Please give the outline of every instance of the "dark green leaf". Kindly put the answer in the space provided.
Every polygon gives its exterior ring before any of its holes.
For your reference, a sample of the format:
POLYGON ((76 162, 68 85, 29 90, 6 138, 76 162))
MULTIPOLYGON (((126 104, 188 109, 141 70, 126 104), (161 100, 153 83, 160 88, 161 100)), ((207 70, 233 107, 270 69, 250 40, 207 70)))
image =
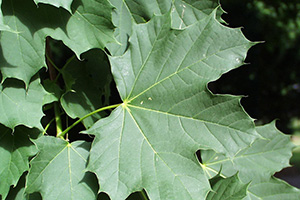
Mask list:
POLYGON ((38 131, 33 130, 23 127, 17 127, 14 132, 0 124, 0 156, 1 160, 0 165, 0 195, 2 195, 2 198, 5 199, 7 195, 11 185, 16 186, 19 179, 23 173, 29 169, 29 157, 30 157, 36 154, 37 150, 34 144, 29 139, 30 135, 34 136, 33 132, 34 133, 38 131))

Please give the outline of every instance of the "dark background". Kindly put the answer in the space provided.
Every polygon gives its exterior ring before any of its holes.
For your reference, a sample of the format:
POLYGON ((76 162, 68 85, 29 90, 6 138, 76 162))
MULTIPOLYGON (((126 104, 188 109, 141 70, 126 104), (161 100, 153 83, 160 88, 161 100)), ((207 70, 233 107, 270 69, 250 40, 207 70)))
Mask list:
POLYGON ((275 175, 300 188, 300 144, 299 140, 300 132, 300 64, 300 0, 244 0, 240 1, 236 0, 221 0, 222 8, 229 14, 225 14, 221 17, 227 22, 229 27, 242 27, 242 31, 249 40, 254 41, 263 41, 264 43, 259 44, 251 48, 246 59, 247 64, 224 75, 214 83, 210 83, 209 87, 214 93, 242 95, 247 96, 242 99, 242 104, 251 117, 256 119, 256 125, 265 124, 277 119, 277 128, 287 134, 293 135, 292 141, 299 146, 294 151, 291 163, 294 167, 286 169, 275 175))

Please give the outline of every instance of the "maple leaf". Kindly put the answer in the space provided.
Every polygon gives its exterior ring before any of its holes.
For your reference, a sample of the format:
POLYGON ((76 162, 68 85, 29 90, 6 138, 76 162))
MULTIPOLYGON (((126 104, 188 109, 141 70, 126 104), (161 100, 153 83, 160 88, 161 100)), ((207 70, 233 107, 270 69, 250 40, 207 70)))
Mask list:
POLYGON ((197 149, 212 149, 231 158, 242 149, 251 144, 258 135, 255 131, 253 121, 244 111, 239 103, 240 97, 213 95, 206 88, 207 83, 220 77, 220 75, 242 64, 248 49, 254 44, 245 39, 239 29, 230 29, 219 24, 215 18, 215 13, 194 24, 183 30, 175 30, 171 28, 171 13, 161 16, 155 16, 146 24, 134 25, 129 48, 123 56, 111 57, 112 72, 122 99, 124 103, 115 110, 109 117, 98 122, 85 133, 96 135, 92 148, 88 169, 97 174, 102 191, 108 193, 112 199, 124 199, 131 193, 145 188, 151 199, 204 199, 210 190, 210 186, 207 178, 195 155, 197 149))

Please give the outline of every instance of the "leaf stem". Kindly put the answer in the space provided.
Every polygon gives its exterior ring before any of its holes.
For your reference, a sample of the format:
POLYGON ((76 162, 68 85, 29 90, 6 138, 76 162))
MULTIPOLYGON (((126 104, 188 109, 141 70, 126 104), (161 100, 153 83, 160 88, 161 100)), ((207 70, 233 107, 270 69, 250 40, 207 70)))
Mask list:
POLYGON ((64 130, 64 131, 57 135, 57 137, 64 137, 65 134, 69 132, 69 130, 70 130, 79 123, 88 117, 102 111, 118 107, 118 106, 122 104, 114 104, 116 105, 112 105, 100 108, 90 113, 79 119, 70 126, 64 130))
POLYGON ((60 110, 59 106, 57 102, 55 102, 54 105, 55 118, 56 126, 56 133, 57 137, 63 130, 62 129, 62 124, 60 110))

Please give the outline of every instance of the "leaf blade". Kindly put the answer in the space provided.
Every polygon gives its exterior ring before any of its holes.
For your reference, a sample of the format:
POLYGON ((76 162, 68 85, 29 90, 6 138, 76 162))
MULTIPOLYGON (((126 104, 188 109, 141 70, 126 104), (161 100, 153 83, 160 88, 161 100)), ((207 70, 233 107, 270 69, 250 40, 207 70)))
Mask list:
POLYGON ((1 159, 0 166, 0 174, 1 178, 0 187, 0 193, 3 199, 5 199, 7 195, 11 185, 16 186, 17 183, 22 174, 29 169, 29 157, 33 156, 38 152, 35 146, 30 140, 29 135, 33 135, 30 129, 22 127, 17 127, 13 134, 12 134, 10 129, 7 128, 0 124, 0 155, 1 159))
POLYGON ((39 151, 38 155, 31 161, 31 167, 27 179, 25 192, 27 193, 40 192, 43 198, 50 199, 76 199, 80 197, 87 199, 95 199, 97 192, 97 184, 95 184, 95 177, 90 174, 85 173, 85 168, 88 155, 88 151, 90 147, 89 143, 80 141, 75 142, 71 144, 58 138, 44 136, 34 141, 36 144, 39 151))
POLYGON ((195 153, 198 149, 213 149, 224 154, 228 157, 232 157, 243 148, 251 144, 258 135, 255 131, 253 121, 244 111, 239 103, 240 97, 213 95, 206 88, 207 83, 218 78, 222 74, 242 64, 241 60, 245 58, 247 50, 252 44, 242 36, 240 30, 231 30, 220 25, 214 18, 214 14, 191 26, 184 30, 175 30, 171 28, 171 12, 161 16, 155 16, 146 24, 134 25, 129 48, 123 56, 110 57, 113 75, 123 102, 108 118, 102 119, 85 132, 96 136, 93 145, 88 170, 96 173, 101 185, 101 191, 108 193, 112 199, 126 198, 129 194, 144 188, 150 199, 204 199, 210 190, 207 177, 203 173, 201 166, 196 158, 195 153), (209 37, 234 36, 234 40, 225 42, 219 38, 213 40, 209 37), (188 73, 179 77, 178 71, 188 73), (185 70, 191 66, 195 67, 191 71, 185 70), (208 59, 206 63, 201 62, 203 58, 208 59), (182 80, 186 81, 186 84, 182 84, 182 80), (212 54, 213 59, 207 55, 212 54), (213 45, 211 41, 216 41, 213 45))

